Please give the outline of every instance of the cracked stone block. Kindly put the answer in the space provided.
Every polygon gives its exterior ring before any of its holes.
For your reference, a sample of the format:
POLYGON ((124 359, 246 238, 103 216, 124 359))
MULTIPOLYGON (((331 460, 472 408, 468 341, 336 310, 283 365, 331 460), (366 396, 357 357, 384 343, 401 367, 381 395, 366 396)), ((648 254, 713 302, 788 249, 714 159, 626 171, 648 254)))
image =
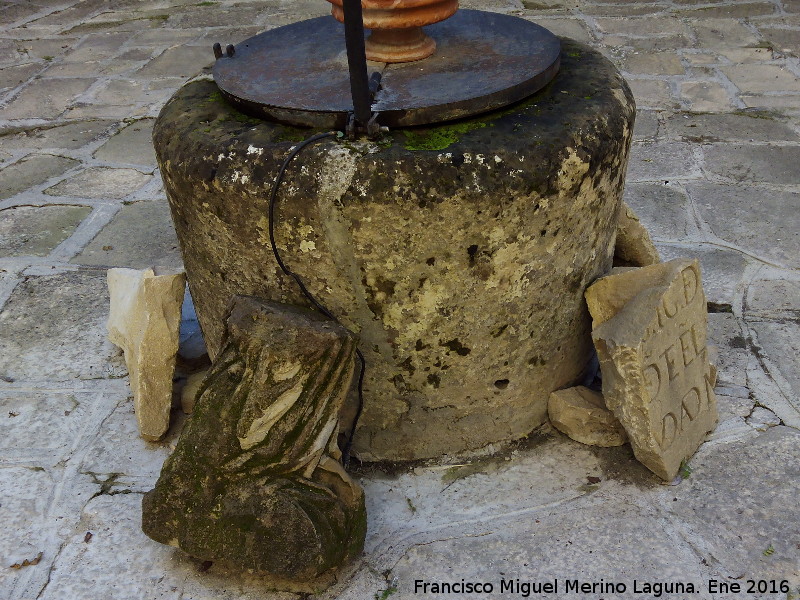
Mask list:
POLYGON ((77 227, 91 212, 91 208, 86 206, 18 206, 0 210, 0 256, 46 256, 73 233, 77 227))
POLYGON ((800 135, 786 123, 763 115, 742 111, 737 113, 719 114, 706 114, 678 113, 667 118, 666 123, 667 135, 691 143, 703 143, 733 141, 761 141, 765 142, 784 141, 800 141, 800 135))
MULTIPOLYGON (((797 166, 800 161, 800 146, 779 146, 715 144, 703 148, 706 169, 712 174, 741 184, 760 183, 797 185, 797 166)), ((773 196, 773 190, 753 191, 758 196, 773 196)), ((741 195, 743 185, 738 186, 741 195)))
POLYGON ((793 588, 800 585, 800 552, 796 535, 787 535, 787 525, 800 523, 800 506, 797 502, 797 483, 800 479, 800 432, 786 427, 774 427, 756 437, 705 448, 691 462, 693 473, 681 485, 671 489, 677 501, 665 503, 671 519, 683 536, 697 539, 698 552, 708 560, 719 565, 720 570, 741 581, 748 579, 788 580, 793 588))
POLYGON ((41 467, 4 466, 0 468, 0 489, 4 490, 0 504, 0 517, 3 523, 0 533, 0 588, 8 593, 15 588, 24 584, 25 578, 31 575, 26 571, 30 569, 45 574, 55 557, 56 550, 50 542, 50 535, 53 527, 45 515, 52 500, 55 483, 52 476, 41 467), (43 553, 38 564, 17 569, 9 567, 15 564, 21 565, 25 560, 32 561, 38 557, 39 553, 43 553))
POLYGON ((638 267, 650 265, 660 262, 659 254, 650 237, 648 232, 635 213, 624 201, 619 212, 617 224, 617 234, 614 255, 614 266, 627 266, 638 267))
POLYGON ((756 334, 753 342, 755 351, 767 364, 762 364, 776 382, 788 401, 796 410, 800 413, 800 324, 793 320, 770 321, 760 321, 748 320, 748 327, 756 334))
POLYGON ((723 313, 709 313, 708 318, 708 341, 718 347, 718 354, 717 369, 718 385, 726 385, 747 386, 746 369, 750 352, 747 341, 741 326, 733 314, 723 313))
MULTIPOLYGON (((580 19, 562 18, 543 18, 537 17, 531 20, 552 32, 559 37, 567 37, 585 43, 591 43, 592 39, 584 23, 580 19)), ((483 2, 474 8, 481 10, 487 10, 482 6, 483 2)))
POLYGON ((669 85, 665 82, 659 80, 627 79, 635 98, 637 106, 641 108, 658 109, 666 109, 674 107, 676 103, 672 97, 669 85))
POLYGON ((112 495, 103 494, 91 500, 83 510, 81 522, 69 536, 50 574, 50 581, 39 598, 43 600, 62 600, 68 598, 112 597, 116 600, 140 600, 143 594, 161 600, 179 600, 181 577, 186 577, 188 569, 175 575, 171 549, 149 542, 140 529, 139 508, 142 496, 137 493, 112 495), (87 531, 92 533, 90 540, 85 542, 87 531))
POLYGON ((153 441, 161 438, 169 428, 169 416, 172 400, 173 377, 179 342, 180 317, 186 284, 185 273, 155 274, 152 269, 140 270, 114 268, 107 271, 110 300, 110 311, 108 325, 109 339, 124 351, 140 434, 145 439, 153 441))
POLYGON ((699 47, 711 49, 723 49, 750 46, 759 43, 759 37, 745 24, 736 19, 719 18, 712 21, 698 20, 693 26, 699 47))
POLYGON ((782 312, 800 310, 800 281, 792 280, 757 280, 750 283, 747 290, 745 316, 751 313, 777 316, 782 312))
POLYGON ((717 423, 716 401, 709 375, 706 341, 707 324, 706 303, 702 288, 698 260, 679 260, 628 270, 602 278, 587 289, 586 298, 593 321, 592 337, 599 357, 603 376, 603 394, 607 405, 625 428, 637 459, 660 477, 669 481, 676 476, 683 461, 690 457, 717 423))
POLYGON ((759 30, 768 42, 776 49, 782 52, 791 54, 798 56, 798 48, 800 48, 800 33, 797 29, 764 27, 760 27, 759 30))
POLYGON ((55 177, 61 175, 71 168, 80 164, 79 161, 60 156, 38 154, 34 154, 0 170, 0 200, 11 197, 32 187, 40 185, 55 177))
POLYGON ((654 140, 658 134, 660 125, 657 112, 641 110, 637 112, 634 128, 634 133, 633 137, 634 141, 654 140))
POLYGON ((479 457, 457 466, 420 467, 387 480, 380 471, 369 472, 361 481, 365 489, 369 525, 365 549, 368 554, 382 553, 387 539, 403 540, 404 546, 427 529, 427 523, 437 523, 440 531, 446 527, 459 528, 459 524, 486 522, 503 515, 513 515, 522 510, 561 504, 587 493, 587 476, 594 476, 605 479, 615 472, 623 471, 622 477, 646 488, 654 482, 648 471, 635 460, 628 446, 613 448, 592 448, 546 430, 537 430, 511 452, 498 455, 479 457), (536 485, 519 483, 535 481, 536 485))
POLYGON ((553 426, 572 439, 588 445, 607 447, 620 446, 628 440, 625 430, 610 410, 608 410, 602 395, 582 386, 579 386, 551 393, 548 405, 548 416, 553 426))
POLYGON ((757 69, 744 65, 735 65, 728 67, 722 67, 723 72, 741 91, 755 94, 768 92, 785 91, 800 92, 800 78, 787 68, 777 65, 760 65, 757 69))
POLYGON ((738 3, 734 4, 722 3, 715 6, 710 6, 680 11, 681 15, 691 18, 699 19, 712 18, 741 18, 770 15, 776 12, 776 5, 770 2, 751 2, 747 3, 738 3))
POLYGON ((622 62, 622 69, 628 73, 637 74, 660 75, 684 75, 684 70, 680 58, 673 52, 659 52, 657 53, 639 53, 631 54, 625 57, 622 62))
POLYGON ((759 430, 765 430, 770 427, 776 426, 781 424, 780 418, 771 411, 762 407, 755 407, 746 420, 747 424, 759 430))
POLYGON ((85 78, 68 78, 63 79, 40 79, 32 81, 12 100, 4 107, 0 109, 0 118, 7 119, 49 119, 57 117, 67 109, 78 96, 87 90, 94 83, 95 79, 85 78))
POLYGON ((692 227, 688 210, 688 200, 684 192, 676 187, 659 183, 629 183, 625 185, 624 200, 635 212, 642 224, 655 238, 671 240, 686 240, 692 231, 692 227))
POLYGON ((152 176, 134 169, 122 168, 91 167, 45 190, 47 194, 57 196, 72 196, 86 198, 111 198, 120 199, 126 197, 140 188, 146 183, 151 180, 152 176))
MULTIPOLYGON (((688 185, 687 190, 701 216, 716 236, 770 262, 778 262, 793 268, 800 268, 800 213, 797 209, 800 204, 800 193, 740 185, 719 185, 705 183, 688 185)), ((800 163, 800 154, 796 154, 798 160, 790 165, 791 156, 783 156, 784 169, 791 169, 792 177, 796 178, 796 165, 800 163)), ((759 146, 759 151, 766 151, 769 147, 759 146)), ((787 151, 791 149, 781 147, 774 150, 787 151)))
POLYGON ((608 34, 629 35, 639 37, 651 35, 661 36, 671 34, 688 34, 688 28, 679 18, 670 16, 662 19, 653 19, 645 17, 624 19, 604 18, 597 19, 597 25, 601 31, 608 34))
POLYGON ((721 388, 717 388, 716 392, 718 409, 720 417, 720 423, 716 432, 723 428, 723 425, 729 422, 735 422, 738 424, 744 423, 744 419, 749 416, 753 409, 754 404, 754 400, 747 397, 730 396, 720 393, 721 388))
POLYGON ((176 423, 160 442, 147 442, 139 436, 137 422, 132 399, 128 397, 122 398, 116 397, 117 403, 108 417, 104 419, 97 435, 91 443, 81 461, 80 472, 86 474, 93 474, 96 479, 105 480, 116 474, 115 482, 118 489, 130 489, 137 492, 143 492, 153 488, 164 461, 169 455, 177 439, 183 422, 179 412, 175 416, 176 423))
POLYGON ((141 269, 156 266, 172 269, 182 268, 182 261, 175 232, 170 215, 168 204, 164 199, 153 201, 140 201, 125 205, 81 253, 72 258, 70 262, 85 265, 100 265, 141 269), (146 239, 147 243, 141 243, 146 239))
MULTIPOLYGON (((530 590, 530 597, 568 598, 574 593, 566 593, 566 580, 609 581, 626 582, 627 594, 593 595, 606 598, 647 597, 643 594, 632 595, 632 581, 677 581, 702 583, 705 578, 694 550, 676 536, 646 508, 637 506, 634 502, 608 498, 599 506, 583 505, 571 511, 537 511, 516 520, 486 519, 479 525, 467 525, 417 537, 418 543, 406 551, 392 568, 390 576, 397 581, 397 590, 391 597, 398 600, 409 600, 422 597, 445 598, 450 594, 422 593, 422 589, 415 590, 415 579, 430 582, 460 582, 464 574, 469 574, 468 581, 493 583, 493 594, 464 595, 476 598, 498 598, 521 595, 511 592, 499 593, 501 579, 558 583, 557 593, 530 590)), ((686 596, 676 593, 675 598, 686 596)))
POLYGON ((0 89, 7 90, 15 87, 23 83, 38 72, 43 66, 38 63, 26 63, 28 64, 15 65, 0 69, 0 89))
POLYGON ((63 381, 75 378, 88 379, 118 377, 125 373, 124 366, 116 359, 109 363, 109 358, 116 355, 116 350, 106 339, 105 323, 108 315, 108 298, 104 272, 69 272, 60 274, 25 278, 16 288, 0 313, 0 374, 19 380, 44 381, 48 380, 63 381))
POLYGON ((99 420, 108 415, 113 407, 112 393, 104 392, 88 392, 70 391, 14 392, 0 390, 0 454, 7 460, 50 466, 67 457, 72 453, 75 443, 86 430, 99 424, 99 420))
MULTIPOLYGON (((107 109, 117 107, 123 110, 131 110, 136 104, 157 102, 162 97, 157 91, 160 86, 154 87, 154 82, 146 80, 135 80, 118 79, 110 81, 100 90, 95 95, 93 105, 107 109)), ((137 133, 132 130, 127 134, 137 133)), ((120 162, 135 162, 130 160, 120 162)), ((168 86, 171 88, 176 86, 168 86)))
POLYGON ((709 245, 675 246, 663 243, 657 244, 664 261, 680 258, 697 258, 700 262, 703 275, 703 285, 707 300, 714 303, 731 305, 735 303, 739 295, 748 261, 742 253, 709 245))
POLYGON ((699 167, 692 151, 691 145, 677 142, 667 142, 663 143, 641 143, 632 145, 631 154, 626 181, 661 181, 676 179, 683 179, 700 174, 699 167))
POLYGON ((72 150, 80 148, 101 138, 114 122, 109 120, 91 120, 69 123, 52 127, 38 127, 2 136, 2 142, 5 147, 34 150, 45 148, 50 149, 63 149, 72 150))
POLYGON ((93 155, 97 159, 110 162, 146 165, 154 168, 156 164, 156 159, 152 141, 153 119, 142 119, 131 124, 120 131, 103 144, 93 155))
POLYGON ((148 63, 133 75, 133 77, 149 79, 159 77, 191 77, 213 62, 213 55, 207 47, 178 46, 166 50, 148 63))
MULTIPOLYGON (((209 6, 197 5, 188 11, 171 15, 167 23, 168 27, 189 28, 207 27, 209 23, 213 22, 215 26, 240 26, 257 22, 262 15, 268 12, 268 8, 259 3, 254 5, 243 3, 237 4, 222 6, 209 6)), ((201 67, 208 63, 208 52, 204 47, 205 51, 194 64, 199 64, 201 67)), ((329 10, 325 10, 326 5, 316 7, 316 13, 329 14, 329 10)), ((295 5, 294 10, 299 12, 301 8, 295 5)), ((186 73, 191 76, 194 73, 186 73)))
MULTIPOLYGON (((33 58, 44 59, 47 55, 54 58, 59 57, 72 47, 77 40, 73 37, 64 37, 60 36, 56 38, 43 38, 19 40, 12 44, 14 48, 27 58, 33 58)), ((26 38, 31 38, 31 35, 25 35, 26 38)))
POLYGON ((714 81, 685 81, 680 83, 680 91, 681 97, 691 110, 699 112, 722 112, 730 110, 732 105, 732 100, 726 88, 722 85, 714 81))
POLYGON ((82 38, 81 42, 71 50, 67 51, 61 60, 64 62, 77 62, 81 63, 88 62, 97 61, 110 58, 118 53, 121 46, 123 46, 132 35, 130 32, 114 33, 102 32, 104 33, 97 33, 89 34, 82 38))

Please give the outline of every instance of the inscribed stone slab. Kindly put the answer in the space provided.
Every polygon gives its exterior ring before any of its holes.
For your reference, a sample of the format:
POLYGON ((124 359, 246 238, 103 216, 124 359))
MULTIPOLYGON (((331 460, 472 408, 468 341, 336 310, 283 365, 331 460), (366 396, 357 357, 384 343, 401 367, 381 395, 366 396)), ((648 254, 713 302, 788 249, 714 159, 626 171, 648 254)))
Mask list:
POLYGON ((593 320, 593 339, 600 359, 603 376, 603 394, 608 405, 626 429, 637 459, 660 477, 669 480, 676 476, 683 461, 692 455, 717 421, 716 401, 710 380, 706 344, 707 317, 705 296, 702 289, 698 260, 677 259, 669 262, 622 272, 600 279, 587 290, 586 297, 593 320))

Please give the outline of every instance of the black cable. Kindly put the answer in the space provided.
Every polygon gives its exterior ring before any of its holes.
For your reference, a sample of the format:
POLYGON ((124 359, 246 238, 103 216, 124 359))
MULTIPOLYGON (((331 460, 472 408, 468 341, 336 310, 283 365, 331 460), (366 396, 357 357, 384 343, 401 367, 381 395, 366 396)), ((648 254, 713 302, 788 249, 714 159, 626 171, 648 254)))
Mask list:
MULTIPOLYGON (((282 259, 275 240, 274 231, 274 215, 279 187, 289 163, 306 147, 318 141, 331 137, 341 137, 341 132, 332 131, 314 135, 296 145, 287 156, 281 166, 273 183, 269 199, 269 209, 268 216, 270 245, 275 259, 284 274, 292 278, 297 284, 304 296, 317 310, 330 319, 341 325, 338 319, 312 295, 298 275, 289 269, 282 259)), ((366 366, 365 358, 360 349, 356 347, 356 354, 360 363, 360 372, 358 382, 358 403, 355 417, 354 417, 348 439, 342 452, 342 463, 345 468, 348 467, 356 426, 363 410, 363 384, 366 366)))

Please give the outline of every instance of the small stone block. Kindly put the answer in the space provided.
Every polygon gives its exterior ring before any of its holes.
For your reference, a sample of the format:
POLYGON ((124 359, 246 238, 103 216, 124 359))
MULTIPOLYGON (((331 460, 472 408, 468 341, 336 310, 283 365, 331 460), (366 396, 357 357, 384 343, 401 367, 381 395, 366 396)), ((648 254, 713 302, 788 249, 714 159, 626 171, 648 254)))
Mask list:
POLYGON ((168 430, 172 393, 172 382, 178 345, 181 310, 185 285, 185 275, 181 273, 175 274, 155 275, 153 269, 139 270, 114 268, 108 271, 108 283, 111 309, 108 321, 109 340, 124 350, 140 434, 143 438, 152 441, 160 439, 168 430))
POLYGON ((630 266, 639 267, 660 263, 660 256, 652 241, 648 232, 632 209, 624 201, 620 209, 617 227, 617 234, 614 259, 614 266, 630 266))
POLYGON ((672 261, 623 272, 600 279, 587 290, 586 298, 593 321, 593 339, 599 356, 603 378, 603 394, 609 407, 625 428, 637 459, 663 479, 672 480, 678 473, 681 463, 692 455, 718 420, 717 411, 706 347, 707 313, 698 260, 677 259, 672 261))
POLYGON ((611 411, 607 409, 605 402, 601 394, 582 386, 578 386, 551 393, 548 404, 548 411, 550 420, 554 427, 572 439, 584 444, 605 447, 611 447, 623 445, 627 440, 627 436, 623 427, 611 411))
POLYGON ((200 387, 194 411, 172 455, 165 463, 155 489, 144 495, 142 530, 155 541, 178 547, 198 559, 224 562, 235 567, 260 573, 273 588, 291 591, 317 592, 334 582, 339 569, 361 553, 366 532, 366 512, 362 490, 341 467, 336 445, 340 409, 349 390, 355 366, 356 336, 342 326, 307 309, 236 295, 231 304, 222 349, 200 387))

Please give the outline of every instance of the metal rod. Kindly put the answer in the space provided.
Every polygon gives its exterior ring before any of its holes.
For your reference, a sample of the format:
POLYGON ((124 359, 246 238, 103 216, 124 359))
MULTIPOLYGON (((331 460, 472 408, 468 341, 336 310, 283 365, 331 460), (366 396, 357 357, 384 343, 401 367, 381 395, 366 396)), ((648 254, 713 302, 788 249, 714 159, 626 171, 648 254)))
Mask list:
POLYGON ((370 94, 365 51, 363 18, 361 0, 343 0, 345 36, 350 77, 350 84, 356 122, 363 127, 369 121, 371 114, 370 94))

